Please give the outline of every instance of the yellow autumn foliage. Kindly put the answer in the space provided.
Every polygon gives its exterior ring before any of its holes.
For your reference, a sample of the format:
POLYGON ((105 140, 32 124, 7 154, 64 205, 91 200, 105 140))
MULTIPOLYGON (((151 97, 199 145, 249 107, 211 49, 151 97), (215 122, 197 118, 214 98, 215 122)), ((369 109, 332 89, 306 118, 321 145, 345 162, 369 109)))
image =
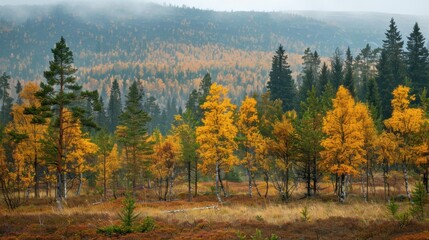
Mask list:
POLYGON ((329 111, 324 119, 323 128, 323 132, 328 136, 320 144, 325 148, 321 153, 322 159, 320 163, 322 168, 326 169, 330 173, 342 175, 355 174, 359 173, 359 166, 365 162, 364 153, 365 136, 364 125, 363 121, 366 117, 362 119, 362 114, 365 114, 365 110, 360 104, 356 105, 354 100, 349 91, 341 85, 333 101, 333 109, 329 111))
POLYGON ((205 103, 201 107, 204 113, 203 125, 196 129, 197 141, 200 145, 198 151, 199 155, 202 160, 200 167, 203 172, 207 173, 217 162, 222 169, 227 170, 238 162, 234 152, 237 148, 237 145, 234 139, 237 134, 237 128, 233 122, 233 115, 236 107, 227 96, 228 90, 224 87, 215 83, 211 87, 205 103))

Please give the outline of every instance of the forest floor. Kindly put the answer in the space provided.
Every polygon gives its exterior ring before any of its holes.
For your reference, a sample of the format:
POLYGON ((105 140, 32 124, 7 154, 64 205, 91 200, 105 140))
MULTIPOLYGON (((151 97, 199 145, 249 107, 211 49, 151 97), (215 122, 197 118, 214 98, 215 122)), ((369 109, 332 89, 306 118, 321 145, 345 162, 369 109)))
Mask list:
MULTIPOLYGON (((297 190, 293 195, 297 197, 285 203, 278 200, 273 188, 266 200, 256 195, 252 198, 246 196, 246 183, 227 183, 231 196, 224 199, 224 203, 220 205, 210 190, 211 183, 202 183, 199 187, 199 196, 193 198, 191 203, 187 201, 186 186, 180 186, 175 190, 178 194, 172 202, 158 201, 153 191, 139 192, 135 203, 141 219, 148 215, 155 219, 156 228, 152 231, 144 233, 134 233, 121 236, 117 235, 112 238, 128 239, 243 239, 238 236, 247 236, 244 239, 268 239, 273 233, 283 239, 429 239, 429 220, 412 220, 403 224, 398 220, 393 218, 387 209, 382 196, 370 196, 370 202, 365 202, 360 194, 360 188, 350 193, 346 203, 340 204, 328 186, 316 197, 299 199, 304 195, 297 190), (305 221, 303 212, 305 208, 308 213, 305 221), (257 232, 261 233, 262 237, 257 237, 257 232)), ((60 212, 55 208, 55 204, 51 198, 31 199, 14 211, 9 211, 2 205, 0 209, 0 239, 106 239, 111 238, 97 232, 98 228, 120 223, 118 213, 122 207, 123 197, 100 202, 100 196, 90 194, 82 196, 70 196, 65 203, 65 209, 60 212)), ((408 202, 399 202, 401 213, 409 207, 408 202)))

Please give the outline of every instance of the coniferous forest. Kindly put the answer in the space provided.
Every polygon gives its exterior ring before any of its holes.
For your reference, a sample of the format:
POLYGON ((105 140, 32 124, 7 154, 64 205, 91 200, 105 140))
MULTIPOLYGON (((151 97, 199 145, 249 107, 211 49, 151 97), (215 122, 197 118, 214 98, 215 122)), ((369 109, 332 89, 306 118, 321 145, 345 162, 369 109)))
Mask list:
POLYGON ((362 19, 362 24, 350 25, 356 16, 321 17, 305 12, 225 12, 143 3, 134 5, 76 11, 79 5, 33 6, 39 13, 32 12, 30 6, 5 6, 0 9, 0 191, 0 238, 61 238, 218 239, 427 239, 429 218, 429 51, 424 33, 428 33, 429 17, 374 15, 373 19, 383 18, 382 27, 362 19), (410 27, 403 30, 397 20, 410 27))

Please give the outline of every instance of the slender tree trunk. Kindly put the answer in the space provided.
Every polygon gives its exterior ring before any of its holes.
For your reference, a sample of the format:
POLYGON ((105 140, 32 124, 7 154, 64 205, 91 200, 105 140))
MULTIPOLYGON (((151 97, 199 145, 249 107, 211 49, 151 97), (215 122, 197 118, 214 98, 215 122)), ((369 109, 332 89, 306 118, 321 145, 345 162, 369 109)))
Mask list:
POLYGON ((311 192, 312 188, 311 187, 311 166, 310 162, 311 160, 309 155, 308 157, 308 161, 306 161, 307 169, 306 179, 307 185, 307 197, 310 197, 312 195, 311 192))
POLYGON ((168 175, 165 179, 165 190, 163 200, 166 201, 167 201, 167 195, 169 187, 169 178, 168 175))
POLYGON ((251 199, 252 197, 252 178, 251 173, 249 168, 247 168, 248 182, 248 194, 251 199))
POLYGON ((39 176, 38 169, 39 169, 38 165, 38 161, 37 150, 35 155, 34 162, 34 172, 35 170, 34 181, 35 183, 34 188, 35 198, 40 198, 39 187, 39 176))
POLYGON ((374 198, 376 194, 375 178, 373 173, 373 169, 371 166, 370 171, 371 183, 372 187, 372 191, 374 198))
POLYGON ((195 198, 198 194, 198 189, 197 191, 198 187, 198 162, 196 158, 195 160, 195 181, 194 185, 195 183, 194 189, 195 193, 194 194, 195 198))
POLYGON ((136 179, 137 175, 136 170, 137 166, 136 162, 136 158, 135 149, 133 149, 133 169, 132 173, 133 171, 132 178, 132 188, 133 196, 136 196, 136 179))
POLYGON ((188 164, 188 201, 191 202, 192 200, 192 196, 191 181, 191 162, 189 159, 187 166, 188 164))
POLYGON ((64 192, 63 185, 64 187, 63 180, 63 173, 61 172, 57 172, 57 182, 56 195, 56 199, 57 207, 59 210, 63 210, 62 204, 63 198, 62 193, 64 192))
POLYGON ((361 192, 364 200, 366 201, 365 187, 363 174, 361 174, 360 176, 361 178, 361 182, 360 180, 361 184, 361 192))
POLYGON ((386 160, 384 158, 383 170, 383 174, 384 190, 384 196, 385 202, 387 202, 389 197, 391 197, 388 194, 388 180, 387 182, 388 175, 387 177, 388 171, 388 164, 386 160))
POLYGON ((428 184, 429 186, 428 166, 426 166, 424 171, 423 178, 423 183, 427 194, 428 192, 429 194, 429 188, 428 184))
POLYGON ((170 177, 169 193, 169 201, 172 201, 172 195, 173 183, 174 185, 173 181, 174 177, 174 172, 173 172, 170 177))
POLYGON ((369 157, 367 153, 367 157, 366 172, 366 190, 365 201, 369 201, 369 157))
POLYGON ((266 186, 266 190, 264 196, 264 198, 267 198, 268 197, 269 185, 269 176, 267 172, 265 172, 265 176, 264 179, 265 177, 266 186))
POLYGON ((251 174, 251 177, 256 190, 259 197, 263 197, 262 196, 260 192, 257 184, 256 183, 255 178, 253 174, 251 174))
POLYGON ((78 196, 80 196, 80 194, 82 187, 82 183, 83 185, 82 181, 83 177, 83 173, 81 172, 79 175, 79 183, 76 194, 78 196))
POLYGON ((346 185, 346 176, 345 174, 341 174, 340 179, 339 193, 338 198, 339 196, 339 201, 340 203, 344 203, 346 198, 346 191, 345 193, 346 185))
POLYGON ((317 157, 315 156, 313 156, 313 193, 315 197, 317 194, 317 181, 318 183, 317 178, 317 157))
POLYGON ((228 196, 224 186, 223 183, 220 170, 220 167, 218 167, 218 172, 220 187, 224 195, 224 197, 227 197, 228 196))
MULTIPOLYGON (((63 210, 62 203, 64 197, 65 199, 65 182, 63 174, 64 174, 63 165, 63 153, 64 145, 63 147, 64 135, 64 129, 63 125, 64 119, 63 113, 64 109, 63 110, 63 105, 59 104, 59 137, 57 145, 57 157, 56 162, 57 172, 56 177, 57 175, 57 185, 56 198, 57 206, 59 210, 63 210)), ((64 77, 65 76, 61 75, 60 88, 60 92, 62 93, 63 91, 64 77)))
POLYGON ((63 179, 64 188, 63 186, 64 194, 63 192, 64 199, 66 199, 68 194, 66 193, 68 193, 67 184, 67 173, 64 171, 63 177, 64 181, 63 179))
POLYGON ((219 164, 220 163, 216 162, 216 177, 215 175, 216 181, 215 180, 216 184, 216 195, 218 200, 220 204, 222 204, 222 200, 220 194, 219 184, 220 180, 219 169, 219 164))
POLYGON ((338 193, 339 191, 338 187, 339 177, 337 172, 335 175, 335 182, 334 193, 338 193))
POLYGON ((105 201, 107 197, 107 182, 106 165, 106 154, 103 154, 103 197, 105 201))
POLYGON ((287 169, 286 167, 285 186, 285 197, 286 199, 284 200, 288 200, 289 198, 289 168, 288 159, 286 159, 286 163, 287 169))
POLYGON ((406 160, 405 157, 404 157, 402 165, 404 178, 406 194, 410 202, 412 201, 411 195, 409 187, 408 175, 407 170, 406 160))

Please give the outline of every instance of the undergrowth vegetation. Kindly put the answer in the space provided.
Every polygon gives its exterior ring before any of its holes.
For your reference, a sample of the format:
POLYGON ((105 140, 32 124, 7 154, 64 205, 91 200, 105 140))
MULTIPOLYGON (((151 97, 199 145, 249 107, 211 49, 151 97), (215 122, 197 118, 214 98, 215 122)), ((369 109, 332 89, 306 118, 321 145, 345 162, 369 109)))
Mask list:
MULTIPOLYGON (((223 205, 219 205, 214 194, 207 194, 194 197, 192 202, 188 202, 186 194, 180 195, 172 202, 157 201, 156 196, 139 191, 134 198, 130 196, 99 202, 96 196, 69 197, 62 213, 56 209, 54 202, 38 200, 30 201, 14 211, 8 211, 5 206, 1 206, 0 219, 0 237, 29 239, 62 238, 92 239, 110 237, 129 239, 257 239, 282 239, 388 239, 424 239, 428 237, 427 228, 428 221, 427 216, 428 208, 427 204, 420 205, 418 201, 419 185, 414 183, 413 203, 401 199, 392 200, 387 205, 383 200, 383 196, 373 196, 374 201, 366 202, 357 194, 350 194, 348 202, 343 204, 338 203, 335 195, 328 188, 315 197, 303 199, 293 199, 286 203, 282 202, 273 191, 266 199, 258 197, 249 198, 246 194, 246 183, 228 183, 232 195, 224 199, 223 205), (423 209, 424 215, 418 216, 413 209, 423 209)), ((205 183, 201 185, 201 193, 211 188, 210 184, 205 183)), ((298 189, 298 195, 305 189, 298 189)), ((423 195, 423 200, 428 198, 423 195)))

